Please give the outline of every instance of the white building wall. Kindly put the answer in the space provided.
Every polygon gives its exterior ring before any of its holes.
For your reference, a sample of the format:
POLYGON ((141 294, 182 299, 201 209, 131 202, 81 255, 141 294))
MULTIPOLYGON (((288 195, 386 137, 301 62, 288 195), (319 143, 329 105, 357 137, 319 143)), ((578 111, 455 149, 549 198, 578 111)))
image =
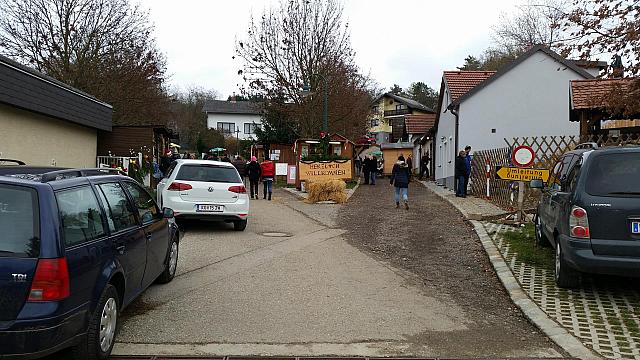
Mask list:
POLYGON ((450 188, 454 187, 455 132, 455 117, 450 111, 446 110, 447 105, 450 101, 448 94, 448 89, 445 88, 445 93, 443 101, 443 105, 440 111, 440 117, 437 132, 435 139, 435 157, 432 153, 432 161, 435 161, 435 178, 437 183, 450 188))
MULTIPOLYGON (((218 129, 218 122, 229 123, 235 123, 235 129, 239 129, 241 131, 238 135, 238 139, 244 140, 252 138, 256 138, 254 134, 246 134, 244 131, 244 124, 250 124, 255 123, 259 125, 261 124, 261 119, 260 115, 248 114, 227 114, 207 113, 207 127, 211 129, 218 129)), ((236 135, 235 131, 229 135, 237 136, 236 135)))
POLYGON ((471 145, 474 151, 495 148, 506 147, 505 138, 510 139, 514 137, 553 135, 579 135, 579 123, 569 121, 569 92, 570 80, 583 79, 583 77, 559 63, 541 51, 539 51, 511 70, 460 104, 459 119, 459 145, 462 150, 467 145, 471 145))

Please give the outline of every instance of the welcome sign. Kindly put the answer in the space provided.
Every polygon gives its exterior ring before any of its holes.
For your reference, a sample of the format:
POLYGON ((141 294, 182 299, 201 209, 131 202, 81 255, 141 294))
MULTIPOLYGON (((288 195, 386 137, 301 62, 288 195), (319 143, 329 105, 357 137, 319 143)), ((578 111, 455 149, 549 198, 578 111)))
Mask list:
POLYGON ((301 161, 299 164, 299 172, 300 180, 305 181, 312 180, 326 180, 337 179, 346 180, 352 178, 352 164, 351 160, 344 160, 342 161, 312 162, 305 162, 301 161))

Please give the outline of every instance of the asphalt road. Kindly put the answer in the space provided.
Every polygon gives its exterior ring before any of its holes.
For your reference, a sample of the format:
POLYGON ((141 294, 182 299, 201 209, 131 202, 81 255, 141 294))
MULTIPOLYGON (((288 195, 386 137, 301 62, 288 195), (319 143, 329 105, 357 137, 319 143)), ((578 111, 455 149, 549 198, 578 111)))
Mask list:
POLYGON ((556 357, 561 356, 551 343, 539 341, 501 349, 484 350, 443 348, 441 344, 446 338, 481 330, 476 318, 448 297, 429 293, 415 274, 349 244, 346 231, 336 226, 342 205, 307 205, 278 190, 274 201, 252 201, 249 225, 245 232, 233 232, 231 225, 205 222, 186 224, 186 232, 181 242, 177 277, 170 284, 152 286, 124 312, 114 354, 217 355, 278 355, 317 356, 321 355, 364 356, 406 356, 441 357, 472 353, 478 356, 524 357, 556 357), (268 237, 265 232, 284 232, 288 237, 268 237))

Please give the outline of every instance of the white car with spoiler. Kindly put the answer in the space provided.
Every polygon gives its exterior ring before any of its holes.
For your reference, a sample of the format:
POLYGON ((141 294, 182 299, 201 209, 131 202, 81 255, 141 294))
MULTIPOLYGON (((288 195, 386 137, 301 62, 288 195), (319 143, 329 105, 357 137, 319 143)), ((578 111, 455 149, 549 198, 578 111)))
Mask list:
POLYGON ((157 187, 157 199, 161 207, 172 208, 177 219, 202 219, 232 222, 236 231, 242 231, 246 228, 249 214, 249 198, 244 184, 238 172, 231 163, 206 160, 194 160, 178 159, 171 166, 157 187))

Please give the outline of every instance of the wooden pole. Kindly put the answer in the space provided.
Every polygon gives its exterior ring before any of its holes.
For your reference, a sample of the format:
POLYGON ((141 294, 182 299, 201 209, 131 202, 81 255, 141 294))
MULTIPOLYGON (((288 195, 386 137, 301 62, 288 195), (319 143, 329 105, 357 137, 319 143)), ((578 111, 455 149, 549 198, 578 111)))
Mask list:
POLYGON ((524 181, 519 181, 518 184, 518 202, 517 217, 517 221, 521 223, 525 222, 523 205, 524 201, 524 188, 525 184, 524 181))

